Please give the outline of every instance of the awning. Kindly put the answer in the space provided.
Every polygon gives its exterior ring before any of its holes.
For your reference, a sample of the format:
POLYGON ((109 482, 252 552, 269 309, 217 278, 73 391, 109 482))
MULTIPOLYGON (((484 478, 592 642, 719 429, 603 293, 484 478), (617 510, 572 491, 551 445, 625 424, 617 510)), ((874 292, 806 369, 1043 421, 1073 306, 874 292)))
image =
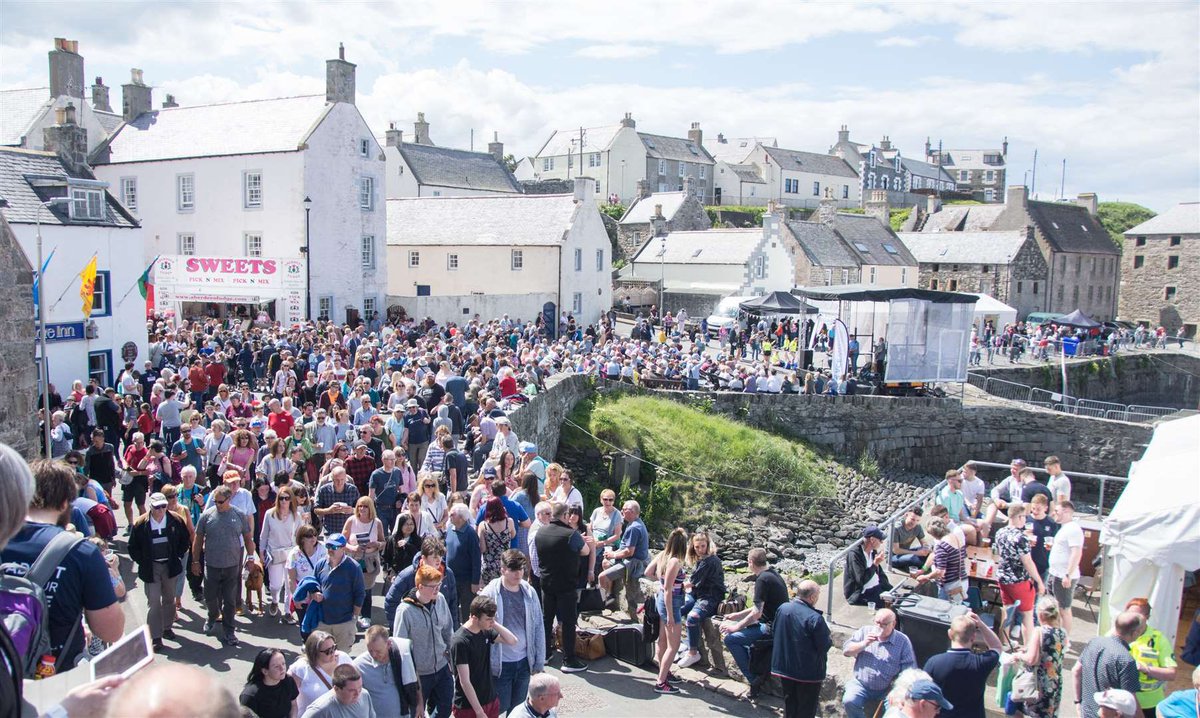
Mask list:
POLYGON ((1095 321, 1077 309, 1071 313, 1053 320, 1051 323, 1055 324, 1088 329, 1101 327, 1101 324, 1095 321))
POLYGON ((798 299, 790 293, 775 291, 768 295, 741 302, 738 307, 743 311, 757 315, 782 314, 811 314, 819 312, 816 308, 798 299))
POLYGON ((858 301, 885 302, 901 299, 917 299, 936 303, 971 304, 977 301, 977 296, 972 294, 939 291, 914 288, 879 288, 866 285, 839 285, 841 286, 799 287, 792 290, 793 294, 809 299, 836 301, 858 301))

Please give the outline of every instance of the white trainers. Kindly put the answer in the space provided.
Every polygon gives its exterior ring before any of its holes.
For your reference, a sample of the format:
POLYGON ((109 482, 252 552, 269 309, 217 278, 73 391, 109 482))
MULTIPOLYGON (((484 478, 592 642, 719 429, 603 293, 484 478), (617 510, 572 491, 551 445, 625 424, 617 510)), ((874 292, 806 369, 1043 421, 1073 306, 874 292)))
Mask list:
POLYGON ((679 668, 686 668, 700 662, 702 659, 700 653, 688 653, 678 664, 679 668))

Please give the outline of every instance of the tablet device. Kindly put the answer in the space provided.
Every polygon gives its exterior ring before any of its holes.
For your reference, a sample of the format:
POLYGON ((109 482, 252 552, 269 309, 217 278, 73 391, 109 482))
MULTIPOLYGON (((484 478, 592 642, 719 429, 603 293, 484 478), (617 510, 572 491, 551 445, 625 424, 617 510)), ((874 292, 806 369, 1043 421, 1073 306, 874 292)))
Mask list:
POLYGON ((154 657, 150 634, 147 626, 143 625, 141 628, 126 635, 92 660, 90 664, 92 680, 111 675, 119 675, 123 678, 128 678, 141 668, 153 662, 154 657))

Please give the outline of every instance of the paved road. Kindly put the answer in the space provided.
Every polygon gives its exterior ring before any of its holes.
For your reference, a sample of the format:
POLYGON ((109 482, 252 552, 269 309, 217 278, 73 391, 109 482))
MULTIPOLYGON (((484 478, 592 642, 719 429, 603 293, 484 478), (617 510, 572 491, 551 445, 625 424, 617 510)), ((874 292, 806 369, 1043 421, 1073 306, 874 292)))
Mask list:
MULTIPOLYGON (((606 658, 592 663, 592 670, 578 674, 562 674, 554 668, 560 663, 556 657, 549 668, 562 682, 564 697, 559 709, 559 715, 586 718, 612 718, 616 716, 668 716, 684 718, 708 716, 736 716, 759 717, 775 716, 775 711, 722 695, 697 686, 682 684, 683 695, 661 696, 653 692, 654 673, 606 658)), ((197 665, 216 673, 221 683, 237 696, 243 686, 255 655, 263 647, 276 647, 285 651, 289 664, 300 654, 299 628, 279 624, 277 619, 257 615, 237 617, 236 624, 241 645, 236 649, 224 647, 216 639, 201 634, 205 615, 203 608, 193 602, 185 586, 184 607, 175 626, 178 641, 166 641, 165 651, 155 658, 157 662, 177 662, 197 665)), ((144 594, 132 571, 132 564, 125 553, 124 538, 116 538, 113 543, 121 559, 126 582, 131 587, 123 604, 127 631, 144 624, 147 606, 144 594)), ((378 595, 374 601, 375 615, 382 621, 383 599, 378 595)), ((67 685, 73 685, 83 678, 71 675, 82 670, 63 675, 67 685)), ((350 653, 356 655, 365 649, 360 633, 359 641, 350 653)))

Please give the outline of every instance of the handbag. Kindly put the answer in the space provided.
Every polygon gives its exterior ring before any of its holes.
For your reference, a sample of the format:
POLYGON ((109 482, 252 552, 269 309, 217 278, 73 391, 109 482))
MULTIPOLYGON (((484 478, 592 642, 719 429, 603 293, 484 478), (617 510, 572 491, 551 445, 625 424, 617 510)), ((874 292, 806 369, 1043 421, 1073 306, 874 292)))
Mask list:
POLYGON ((1038 683, 1036 670, 1025 667, 1019 667, 1012 681, 1010 695, 1012 702, 1035 702, 1040 700, 1040 688, 1038 683))
POLYGON ((599 588, 583 588, 580 593, 580 597, 578 603, 578 613, 599 612, 604 610, 604 601, 601 592, 599 588))
POLYGON ((117 477, 118 483, 122 486, 127 486, 131 484, 134 478, 133 474, 127 470, 122 470, 118 472, 117 477))
POLYGON ((582 630, 577 632, 575 652, 578 657, 587 661, 593 661, 606 656, 606 651, 604 639, 604 635, 596 632, 582 630))

